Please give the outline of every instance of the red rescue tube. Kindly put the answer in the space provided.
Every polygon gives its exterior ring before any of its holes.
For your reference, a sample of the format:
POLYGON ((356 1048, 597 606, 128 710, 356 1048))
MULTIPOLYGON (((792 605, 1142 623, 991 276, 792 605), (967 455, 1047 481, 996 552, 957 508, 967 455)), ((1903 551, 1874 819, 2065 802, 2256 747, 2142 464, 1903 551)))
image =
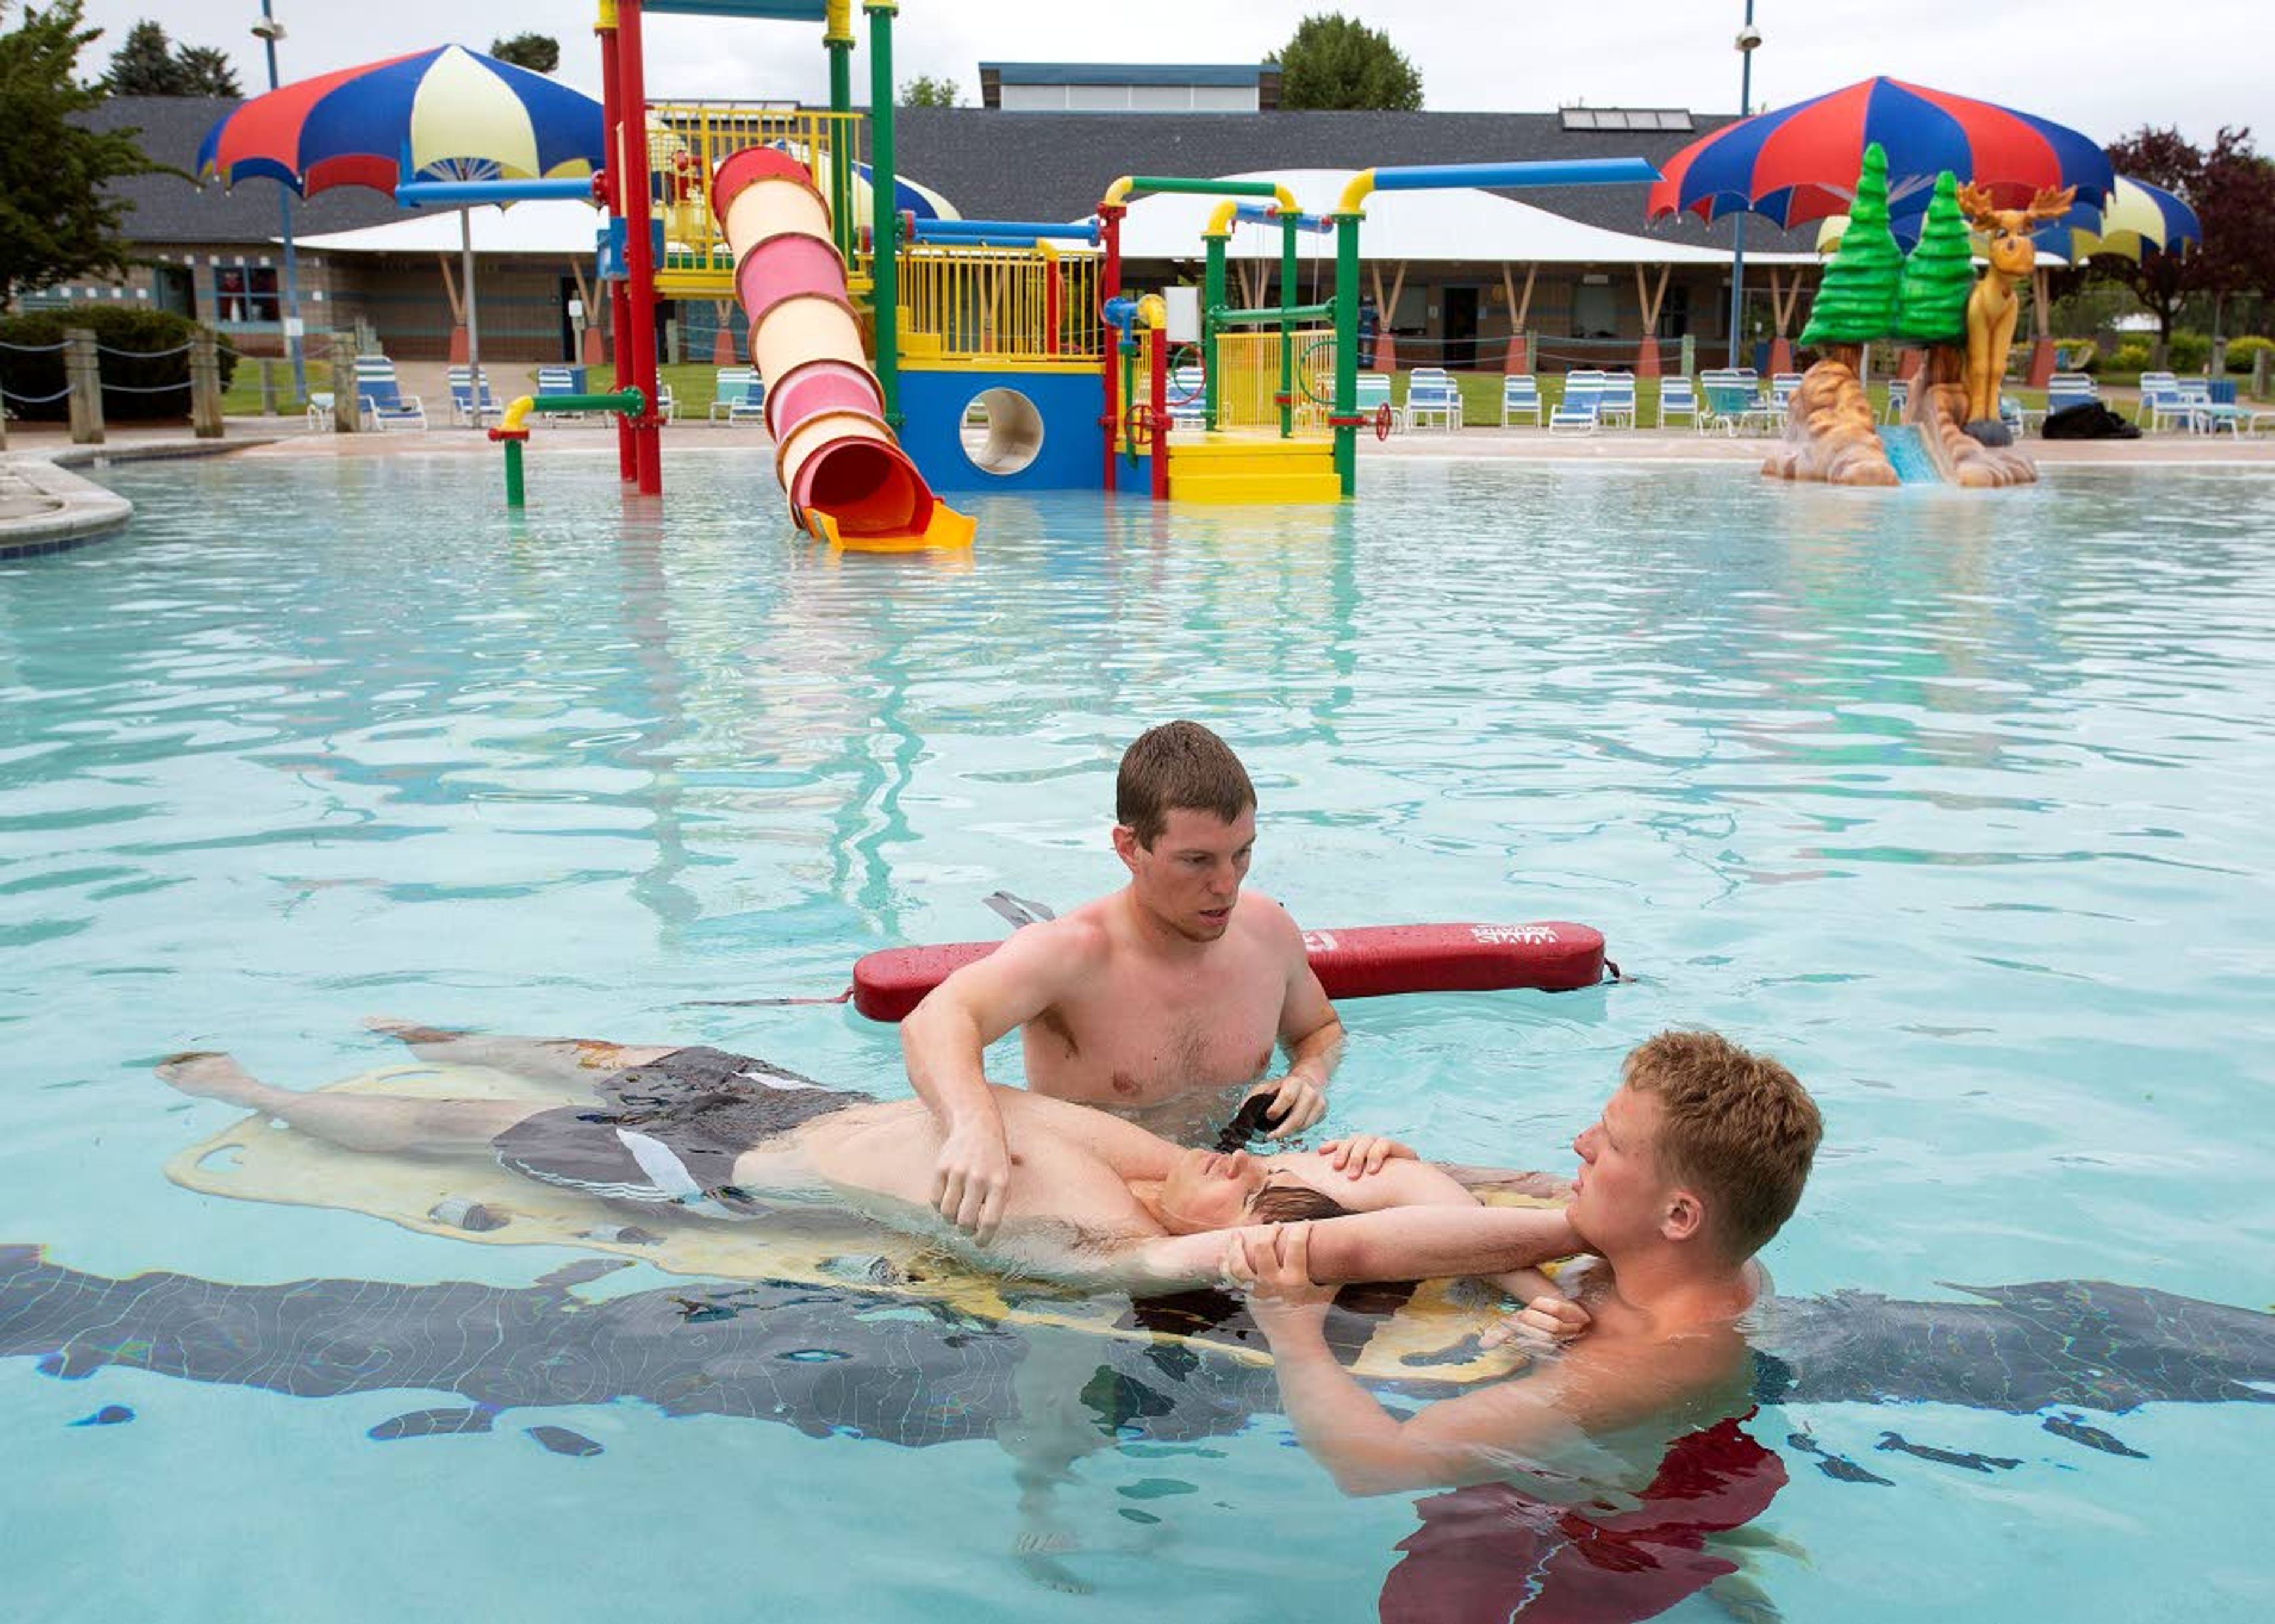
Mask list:
MULTIPOLYGON (((1554 921, 1511 925, 1453 924, 1375 926, 1304 933, 1311 965, 1331 1000, 1429 991, 1571 990, 1598 983, 1604 974, 1606 941, 1600 932, 1583 925, 1554 921)), ((903 1020, 947 975, 992 953, 1000 942, 975 942, 885 949, 865 956, 854 967, 853 1005, 863 1016, 883 1023, 903 1020)))

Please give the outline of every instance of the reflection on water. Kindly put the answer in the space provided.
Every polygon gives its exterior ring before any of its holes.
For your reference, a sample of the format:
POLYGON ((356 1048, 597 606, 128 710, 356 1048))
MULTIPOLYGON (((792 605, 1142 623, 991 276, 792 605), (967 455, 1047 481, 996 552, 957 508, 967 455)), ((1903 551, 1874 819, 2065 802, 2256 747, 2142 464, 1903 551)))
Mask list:
MULTIPOLYGON (((558 457, 518 520, 457 463, 115 469, 140 516, 121 541, 0 567, 0 1016, 35 1068, 0 1093, 0 1239, 48 1242, 57 1264, 120 1279, 157 1266, 216 1280, 464 1279, 525 1289, 527 1263, 332 1214, 193 1201, 155 1172, 211 1115, 159 1097, 147 1061, 188 1045, 238 1047, 258 1073, 309 1082, 373 1062, 349 1031, 374 1008, 495 1028, 721 1043, 849 1086, 899 1087, 895 1038, 837 1010, 692 1008, 690 1000, 835 993, 865 949, 997 932, 979 898, 1000 888, 1062 907, 1107 887, 1113 763, 1143 725, 1192 714, 1241 749, 1264 798, 1256 880, 1311 925, 1565 917, 1604 928, 1632 984, 1568 995, 1425 996, 1356 1005, 1334 1122, 1401 1134, 1449 1160, 1559 1164, 1628 1046, 1663 1024, 1715 1024, 1788 1061, 1824 1099, 1833 1135, 1808 1202, 1770 1260, 1788 1293, 1859 1287, 1917 1301, 1946 1280, 2104 1279, 2256 1303, 2274 1228, 2265 944, 2275 482, 2251 473, 2067 471, 2003 496, 1794 489, 1719 469, 1370 465, 1359 502, 1337 510, 1175 509, 1068 497, 986 499, 968 560, 835 557, 792 536, 763 460, 683 451, 661 504, 619 500, 608 458, 558 457)), ((2238 1404, 2196 1429, 2160 1397, 2112 1430, 2144 1454, 2057 1470, 2035 1423, 1934 1396, 1899 1431, 1947 1454, 2015 1460, 1997 1516, 1952 1517, 1944 1494, 1962 1468, 1876 1451, 1880 1427, 1841 1403, 1749 1424, 1794 1474, 1774 1515, 1812 1557, 1758 1574, 1788 1616, 1904 1617, 1889 1552, 1939 1550, 1947 1607, 2014 1593, 2017 1563, 2069 1618, 2117 1617, 2119 1518, 2204 1575, 2204 1617, 2270 1599, 2233 1561, 2264 1412, 2238 1404), (1896 1485, 1835 1481, 1791 1436, 1896 1485), (1884 1496, 1868 1534, 1841 1494, 1884 1496)), ((1164 1466, 1118 1435, 1062 1469, 1105 1507, 1058 1561, 1131 1615, 1242 1605, 1364 1617, 1417 1523, 1413 1501, 1347 1508, 1264 1422, 1164 1466)), ((834 1483, 820 1501, 767 1499, 786 1602, 839 1598, 847 1559, 870 1567, 881 1612, 1046 1613, 1044 1600, 973 1589, 962 1558, 1017 1539, 1019 1482, 994 1446, 892 1460, 776 1430, 715 1462, 720 1481, 834 1483)), ((89 1448, 159 1428, 60 1431, 61 1400, 11 1363, 0 1392, 47 1481, 92 1489, 89 1448)), ((563 1420, 608 1449, 586 1466, 526 1452, 650 1504, 667 1480, 607 1411, 563 1420)), ((64 1595, 91 1554, 86 1521, 9 1501, 36 1522, 31 1594, 64 1595)), ((233 1468, 196 1449, 160 1462, 179 1516, 243 1498, 233 1468)), ((484 1554, 405 1487, 389 1504, 445 1571, 478 1572, 484 1554)), ((525 1574, 533 1605, 598 1605, 611 1580, 556 1592, 525 1574)), ((684 1507, 659 1553, 693 1552, 710 1510, 684 1507)), ((237 1409, 198 1412, 221 1438, 283 1423, 237 1409)), ((317 1443, 286 1492, 322 1484, 332 1457, 317 1443)), ((345 1562, 369 1507, 351 1499, 336 1520, 345 1562)), ((708 1446, 677 1432, 671 1471, 708 1446)))

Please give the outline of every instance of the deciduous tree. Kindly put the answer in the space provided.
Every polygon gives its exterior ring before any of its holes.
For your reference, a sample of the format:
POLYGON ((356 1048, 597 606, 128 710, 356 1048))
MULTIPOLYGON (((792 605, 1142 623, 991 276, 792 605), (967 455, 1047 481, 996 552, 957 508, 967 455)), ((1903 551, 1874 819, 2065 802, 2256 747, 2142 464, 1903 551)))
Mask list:
POLYGON ((1325 13, 1304 18, 1286 46, 1272 58, 1281 68, 1280 106, 1292 110, 1346 110, 1418 111, 1424 107, 1422 75, 1385 34, 1338 13, 1325 13))
POLYGON ((960 105, 959 87, 952 78, 919 75, 903 83, 900 87, 899 104, 904 107, 926 108, 951 108, 960 105))
MULTIPOLYGON (((128 205, 106 190, 113 179, 162 170, 140 149, 136 130, 94 131, 76 119, 102 101, 102 92, 79 79, 79 56, 102 32, 84 26, 83 0, 61 0, 45 8, 25 8, 17 26, 0 34, 0 309, 19 293, 94 272, 123 274, 129 261, 123 230, 128 205)), ((10 8, 0 3, 0 24, 10 8)))

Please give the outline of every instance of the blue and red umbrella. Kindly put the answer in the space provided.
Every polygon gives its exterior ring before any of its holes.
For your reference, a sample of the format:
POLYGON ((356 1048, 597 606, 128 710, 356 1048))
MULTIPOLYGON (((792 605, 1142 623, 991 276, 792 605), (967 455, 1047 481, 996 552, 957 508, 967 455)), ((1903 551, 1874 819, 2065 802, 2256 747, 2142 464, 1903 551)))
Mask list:
POLYGON ((251 176, 276 179, 306 196, 336 185, 358 185, 392 193, 397 183, 418 179, 524 179, 578 177, 605 167, 603 111, 599 101, 543 76, 454 44, 300 80, 246 102, 212 127, 199 150, 199 178, 218 177, 226 186, 251 176))
MULTIPOLYGON (((198 153, 199 178, 218 177, 226 186, 248 177, 274 178, 306 196, 338 185, 362 185, 389 193, 412 181, 518 181, 574 178, 592 174, 607 164, 603 104, 546 77, 454 44, 297 81, 244 102, 209 130, 198 153)), ((473 290, 471 210, 460 215, 469 371, 480 377, 480 334, 473 290)))
POLYGON ((1993 104, 1886 78, 1875 78, 1818 97, 1737 121, 1698 139, 1662 165, 1663 178, 1650 189, 1646 213, 1651 220, 1689 210, 1709 221, 1734 212, 1754 211, 1788 228, 1848 211, 1865 147, 1878 142, 1888 155, 1891 215, 1900 217, 1924 213, 1938 175, 1944 170, 1988 189, 2000 207, 2023 207, 2043 188, 2076 186, 2080 203, 2099 208, 2116 183, 2106 153, 2086 135, 2049 120, 1993 104))

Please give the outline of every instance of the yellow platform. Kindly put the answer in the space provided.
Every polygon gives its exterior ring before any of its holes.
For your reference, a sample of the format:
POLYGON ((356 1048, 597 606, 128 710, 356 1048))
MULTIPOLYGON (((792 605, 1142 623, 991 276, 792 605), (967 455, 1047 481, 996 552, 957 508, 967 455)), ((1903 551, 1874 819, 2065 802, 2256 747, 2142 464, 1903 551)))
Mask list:
POLYGON ((1331 503, 1342 500, 1341 482, 1334 466, 1332 440, 1210 434, 1193 437, 1172 436, 1169 444, 1169 496, 1172 501, 1224 503, 1331 503))

